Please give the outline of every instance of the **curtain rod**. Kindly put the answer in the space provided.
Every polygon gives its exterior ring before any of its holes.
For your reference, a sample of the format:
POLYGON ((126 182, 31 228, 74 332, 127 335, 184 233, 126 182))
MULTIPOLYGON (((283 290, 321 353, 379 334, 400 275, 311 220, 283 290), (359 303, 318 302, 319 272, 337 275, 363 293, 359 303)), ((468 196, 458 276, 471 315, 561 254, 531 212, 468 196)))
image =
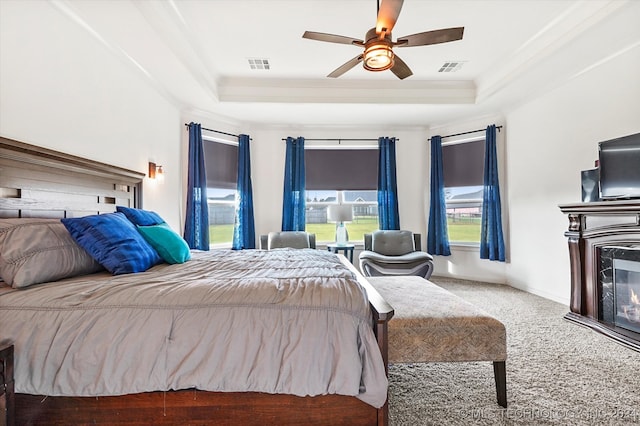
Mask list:
MULTIPOLYGON (((376 142, 380 139, 376 138, 322 138, 318 139, 310 138, 305 138, 305 141, 338 141, 339 143, 342 141, 376 141, 376 142)), ((286 141, 288 139, 286 138, 282 138, 282 141, 286 141)), ((399 141, 398 137, 395 141, 399 141)))
MULTIPOLYGON (((239 138, 239 135, 234 134, 207 128, 201 127, 201 130, 203 130, 225 135, 234 137, 239 138)), ((186 128, 190 128, 191 124, 185 123, 186 128)), ((250 140, 253 140, 251 137, 250 140)))
MULTIPOLYGON (((443 136, 442 135, 441 139, 458 136, 475 133, 479 132, 486 131, 486 127, 485 129, 480 129, 454 134, 443 136)), ((495 126, 499 133, 500 131, 500 129, 504 126, 495 126)), ((429 137, 427 141, 429 141, 432 139, 430 138, 429 137)))

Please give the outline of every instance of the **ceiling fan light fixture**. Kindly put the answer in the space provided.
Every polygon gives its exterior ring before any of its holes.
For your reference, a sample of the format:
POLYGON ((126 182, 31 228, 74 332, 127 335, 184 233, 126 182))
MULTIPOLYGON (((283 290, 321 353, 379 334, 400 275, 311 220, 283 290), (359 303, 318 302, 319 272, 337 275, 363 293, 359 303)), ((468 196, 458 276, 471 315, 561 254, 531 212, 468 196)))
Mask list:
POLYGON ((394 55, 390 45, 383 43, 375 43, 366 47, 364 54, 363 63, 365 69, 372 71, 383 71, 391 68, 394 64, 394 55))
MULTIPOLYGON (((365 70, 377 72, 390 69, 395 76, 401 80, 413 75, 408 65, 398 56, 393 53, 393 47, 403 47, 424 46, 450 42, 463 39, 464 27, 455 27, 423 32, 401 37, 394 42, 392 36, 392 32, 401 10, 404 0, 376 0, 378 7, 376 26, 368 30, 364 40, 333 34, 305 31, 302 37, 308 39, 326 42, 356 46, 360 48, 364 47, 364 52, 349 60, 326 76, 330 78, 338 78, 361 62, 365 70)), ((439 71, 443 72, 449 69, 445 66, 439 71)))

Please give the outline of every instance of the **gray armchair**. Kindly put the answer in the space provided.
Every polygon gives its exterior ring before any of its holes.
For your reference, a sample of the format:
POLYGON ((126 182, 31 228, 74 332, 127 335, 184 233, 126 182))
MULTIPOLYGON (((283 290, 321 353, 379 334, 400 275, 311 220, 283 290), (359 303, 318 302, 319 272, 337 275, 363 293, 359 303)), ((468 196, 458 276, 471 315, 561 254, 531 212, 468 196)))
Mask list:
POLYGON ((403 275, 418 275, 428 280, 433 271, 433 256, 421 250, 420 234, 415 234, 410 231, 402 230, 379 230, 369 234, 365 234, 365 250, 359 255, 360 269, 365 276, 403 275))
POLYGON ((274 232, 270 232, 269 234, 260 236, 260 249, 289 248, 301 249, 304 248, 309 248, 316 249, 316 238, 315 234, 309 233, 302 231, 278 231, 274 232))

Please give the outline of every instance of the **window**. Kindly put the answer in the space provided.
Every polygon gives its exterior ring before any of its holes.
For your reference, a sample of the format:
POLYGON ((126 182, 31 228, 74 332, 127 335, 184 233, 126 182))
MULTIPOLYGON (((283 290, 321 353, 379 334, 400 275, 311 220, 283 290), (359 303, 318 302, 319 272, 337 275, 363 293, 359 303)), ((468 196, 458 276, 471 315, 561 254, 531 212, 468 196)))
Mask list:
POLYGON ((210 243, 211 247, 230 247, 232 243, 236 209, 237 170, 238 164, 238 145, 231 142, 212 140, 203 140, 203 145, 207 178, 207 195, 209 214, 209 223, 210 243))
POLYGON ((351 205, 353 209, 353 221, 345 224, 348 232, 350 241, 363 241, 364 233, 368 233, 378 229, 377 190, 377 174, 378 150, 373 148, 328 148, 320 149, 307 146, 305 150, 306 190, 306 232, 315 233, 318 242, 328 242, 335 241, 336 224, 327 221, 327 210, 329 205, 337 203, 351 205))
POLYGON ((480 244, 483 189, 484 181, 484 157, 485 143, 484 139, 450 143, 442 146, 444 187, 447 218, 448 235, 450 243, 467 243, 480 244))

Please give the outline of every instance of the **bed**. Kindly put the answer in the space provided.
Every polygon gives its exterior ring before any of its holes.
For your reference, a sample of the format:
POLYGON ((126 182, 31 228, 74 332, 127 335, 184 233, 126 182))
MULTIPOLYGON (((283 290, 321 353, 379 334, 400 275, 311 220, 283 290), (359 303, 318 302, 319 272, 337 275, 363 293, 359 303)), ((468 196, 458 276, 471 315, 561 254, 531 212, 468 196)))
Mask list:
MULTIPOLYGON (((158 264, 141 273, 116 275, 100 271, 17 289, 0 282, 0 341, 12 340, 15 351, 15 424, 51 423, 246 424, 388 424, 386 395, 387 325, 394 311, 344 257, 317 250, 283 250, 267 250, 192 252, 192 259, 183 264, 158 264), (88 335, 91 328, 102 331, 99 336, 88 335), (115 317, 106 316, 111 310, 118 311, 115 317), (242 325, 247 318, 255 322, 242 325)), ((115 212, 117 206, 142 209, 142 174, 0 137, 0 217, 40 222, 50 218, 74 218, 115 212)))

